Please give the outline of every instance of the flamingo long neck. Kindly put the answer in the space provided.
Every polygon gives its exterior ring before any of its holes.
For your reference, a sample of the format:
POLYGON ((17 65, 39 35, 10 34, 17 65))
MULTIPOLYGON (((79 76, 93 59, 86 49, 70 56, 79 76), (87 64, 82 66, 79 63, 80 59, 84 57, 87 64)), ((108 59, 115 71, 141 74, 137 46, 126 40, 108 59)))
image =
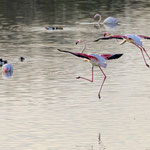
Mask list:
POLYGON ((99 18, 98 24, 100 25, 101 20, 102 18, 100 14, 97 14, 99 18))
POLYGON ((86 45, 84 41, 82 41, 83 47, 81 53, 83 53, 86 48, 86 45))

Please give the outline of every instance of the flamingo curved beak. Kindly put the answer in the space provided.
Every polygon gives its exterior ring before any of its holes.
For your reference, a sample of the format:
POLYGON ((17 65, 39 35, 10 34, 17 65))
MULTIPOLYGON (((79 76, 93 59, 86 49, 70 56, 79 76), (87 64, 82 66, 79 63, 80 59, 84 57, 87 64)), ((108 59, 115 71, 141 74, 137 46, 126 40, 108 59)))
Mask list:
POLYGON ((76 43, 76 45, 81 41, 77 40, 76 43))

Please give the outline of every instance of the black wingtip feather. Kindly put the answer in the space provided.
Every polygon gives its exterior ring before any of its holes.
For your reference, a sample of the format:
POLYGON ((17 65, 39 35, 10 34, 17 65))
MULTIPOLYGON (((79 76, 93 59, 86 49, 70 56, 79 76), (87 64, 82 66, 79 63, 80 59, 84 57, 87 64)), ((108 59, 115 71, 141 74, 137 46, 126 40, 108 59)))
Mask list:
POLYGON ((97 39, 92 42, 96 42, 100 40, 98 39, 97 39))
POLYGON ((58 51, 67 53, 71 53, 72 55, 72 52, 64 50, 58 49, 57 48, 58 51))
POLYGON ((110 57, 107 57, 108 60, 115 59, 121 58, 120 57, 124 54, 115 54, 110 57))

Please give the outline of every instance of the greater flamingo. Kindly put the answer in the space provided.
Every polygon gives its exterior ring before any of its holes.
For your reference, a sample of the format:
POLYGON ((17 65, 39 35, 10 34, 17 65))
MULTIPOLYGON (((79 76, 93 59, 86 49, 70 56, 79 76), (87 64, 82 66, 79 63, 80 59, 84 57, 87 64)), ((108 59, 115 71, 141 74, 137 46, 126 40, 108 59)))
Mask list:
MULTIPOLYGON (((100 87, 100 89, 98 94, 99 100, 100 98, 100 94, 104 83, 106 79, 106 76, 102 69, 103 68, 101 67, 106 68, 107 64, 106 65, 106 60, 117 59, 123 55, 124 54, 104 54, 100 55, 96 54, 88 54, 82 53, 72 52, 64 50, 62 50, 58 49, 58 51, 62 52, 69 53, 78 57, 84 58, 87 62, 88 60, 92 65, 92 78, 91 80, 84 77, 79 76, 75 78, 78 79, 82 79, 86 80, 90 82, 93 82, 93 72, 94 66, 98 66, 100 69, 100 70, 104 76, 103 82, 102 83, 100 87)), ((79 40, 75 43, 80 43, 81 41, 84 45, 86 43, 82 40, 79 40)))
POLYGON ((118 24, 120 21, 113 17, 109 17, 104 20, 103 23, 101 23, 101 19, 102 19, 101 15, 97 13, 94 17, 94 19, 99 18, 98 24, 101 25, 99 24, 118 24))
POLYGON ((150 57, 143 46, 142 41, 141 43, 141 38, 148 39, 150 39, 150 37, 141 35, 128 34, 124 35, 111 35, 110 33, 106 32, 105 34, 104 32, 104 37, 101 37, 94 41, 95 42, 99 41, 100 40, 116 39, 122 39, 122 42, 119 44, 121 45, 125 43, 126 42, 132 43, 133 44, 138 47, 141 51, 144 61, 147 67, 149 67, 148 63, 147 63, 143 53, 144 51, 145 53, 150 60, 150 57))
POLYGON ((7 63, 7 60, 0 59, 1 65, 2 67, 2 71, 6 73, 7 72, 13 72, 13 66, 12 65, 7 63))

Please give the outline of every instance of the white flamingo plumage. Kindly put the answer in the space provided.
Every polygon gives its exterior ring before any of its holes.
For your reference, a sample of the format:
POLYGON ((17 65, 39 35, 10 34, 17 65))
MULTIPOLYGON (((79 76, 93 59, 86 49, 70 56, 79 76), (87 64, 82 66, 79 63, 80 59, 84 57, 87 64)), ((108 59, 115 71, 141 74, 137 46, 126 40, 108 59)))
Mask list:
POLYGON ((2 71, 5 72, 13 72, 13 66, 10 64, 4 64, 2 67, 2 71))
POLYGON ((101 23, 101 19, 102 19, 101 15, 97 13, 94 17, 94 19, 99 18, 98 24, 117 24, 120 22, 119 20, 113 17, 109 17, 104 20, 103 23, 101 23))
MULTIPOLYGON (((62 52, 69 53, 78 57, 84 58, 85 60, 89 61, 92 65, 92 79, 88 79, 84 77, 79 76, 75 78, 80 79, 82 79, 86 80, 90 82, 93 82, 93 72, 94 66, 98 66, 100 69, 100 70, 104 76, 103 82, 102 83, 100 87, 100 89, 98 94, 99 100, 100 98, 100 94, 104 83, 106 79, 106 76, 102 69, 103 68, 101 67, 106 68, 107 64, 106 63, 107 60, 116 59, 117 59, 123 55, 124 54, 104 54, 100 55, 96 54, 87 54, 83 53, 72 52, 64 50, 62 50, 58 49, 58 51, 62 52)), ((82 40, 78 40, 76 43, 76 44, 81 42, 83 43, 83 47, 82 52, 85 50, 85 42, 82 40)))

